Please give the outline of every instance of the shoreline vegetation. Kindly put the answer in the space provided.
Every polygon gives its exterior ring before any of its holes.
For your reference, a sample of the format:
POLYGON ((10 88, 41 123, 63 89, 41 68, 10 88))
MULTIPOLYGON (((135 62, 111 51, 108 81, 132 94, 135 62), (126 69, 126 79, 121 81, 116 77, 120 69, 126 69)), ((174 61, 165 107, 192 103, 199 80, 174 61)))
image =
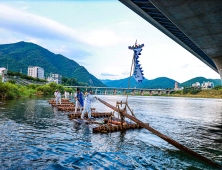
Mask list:
MULTIPOLYGON (((216 86, 212 89, 203 89, 190 87, 186 87, 182 90, 179 90, 175 91, 168 95, 169 94, 161 94, 163 95, 154 94, 151 96, 158 96, 175 97, 184 97, 201 98, 216 98, 221 99, 222 97, 222 87, 221 85, 217 85, 219 86, 216 86)), ((150 96, 150 94, 145 93, 144 96, 150 96)), ((136 93, 136 95, 141 95, 140 93, 136 93)))
POLYGON ((17 85, 11 82, 8 82, 4 83, 0 82, 0 99, 6 99, 8 100, 23 97, 29 97, 41 95, 53 95, 56 89, 61 91, 62 94, 64 94, 64 91, 71 93, 74 93, 75 91, 74 89, 70 88, 66 88, 62 85, 57 85, 57 84, 53 82, 48 84, 42 85, 30 84, 25 86, 17 85))
MULTIPOLYGON (((63 85, 57 85, 57 84, 53 82, 48 84, 41 85, 32 83, 28 85, 24 86, 17 84, 15 84, 15 81, 11 80, 5 83, 0 82, 0 99, 6 99, 8 100, 23 97, 29 97, 43 95, 53 95, 56 89, 61 91, 63 95, 65 90, 66 91, 70 93, 75 93, 76 90, 72 88, 65 88, 64 85, 76 84, 77 86, 81 84, 88 85, 84 83, 80 83, 74 79, 65 78, 65 81, 63 81, 63 85)), ((154 94, 151 96, 155 96, 176 97, 182 97, 203 98, 216 98, 221 99, 222 97, 222 86, 218 85, 212 89, 205 89, 203 90, 199 88, 187 87, 186 86, 183 90, 179 90, 175 91, 168 95, 169 94, 161 94, 163 95, 154 94)), ((144 96, 150 96, 150 94, 144 92, 144 96)), ((136 96, 141 95, 141 93, 135 93, 136 96)), ((122 95, 121 92, 120 94, 116 94, 118 95, 122 95)), ((133 93, 129 93, 130 96, 133 93)), ((1 81, 1 76, 0 79, 1 81)))

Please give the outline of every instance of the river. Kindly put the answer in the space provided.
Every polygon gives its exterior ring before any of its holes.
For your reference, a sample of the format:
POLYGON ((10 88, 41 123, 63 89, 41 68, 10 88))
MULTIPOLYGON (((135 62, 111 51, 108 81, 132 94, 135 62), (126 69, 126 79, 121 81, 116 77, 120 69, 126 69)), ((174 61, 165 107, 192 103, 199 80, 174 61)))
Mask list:
MULTIPOLYGON (((2 102, 4 103, 0 105, 0 132, 1 136, 0 141, 0 169, 152 169, 214 169, 213 167, 188 155, 177 149, 145 129, 130 130, 122 132, 116 132, 105 134, 98 133, 94 134, 90 128, 86 126, 78 124, 59 111, 49 105, 47 101, 50 97, 42 97, 38 98, 24 98, 2 102)), ((128 102, 138 119, 150 124, 150 126, 200 154, 218 163, 222 164, 222 99, 192 98, 167 97, 151 96, 129 96, 128 102)), ((100 98, 113 105, 118 101, 125 100, 125 96, 115 95, 100 96, 100 98)), ((99 112, 112 110, 97 101, 91 104, 99 112)))

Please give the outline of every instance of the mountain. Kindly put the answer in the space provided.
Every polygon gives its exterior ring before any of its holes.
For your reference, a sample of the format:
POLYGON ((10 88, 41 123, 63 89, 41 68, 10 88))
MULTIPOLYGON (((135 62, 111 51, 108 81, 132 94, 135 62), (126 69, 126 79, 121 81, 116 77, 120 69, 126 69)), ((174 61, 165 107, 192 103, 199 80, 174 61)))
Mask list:
POLYGON ((76 79, 80 82, 82 82, 86 83, 91 86, 105 86, 103 83, 85 69, 85 67, 81 66, 76 62, 73 60, 69 59, 64 56, 59 54, 55 54, 44 48, 38 45, 31 43, 25 42, 21 42, 10 44, 1 44, 0 47, 0 67, 6 67, 8 62, 8 69, 14 72, 20 72, 21 68, 23 73, 27 74, 28 67, 29 65, 42 67, 44 70, 46 78, 47 77, 48 77, 50 72, 61 74, 62 76, 70 78, 72 77, 76 79))
POLYGON ((154 88, 160 89, 171 88, 169 87, 173 88, 175 87, 175 83, 176 81, 172 79, 165 77, 161 77, 151 80, 145 81, 142 83, 142 87, 148 89, 156 89, 154 88))
POLYGON ((103 84, 104 82, 104 84, 109 82, 113 80, 105 79, 99 79, 103 84))
MULTIPOLYGON (((170 79, 166 77, 160 77, 152 80, 144 79, 143 83, 141 84, 137 84, 135 80, 132 75, 130 85, 130 88, 145 88, 149 89, 164 88, 164 89, 167 88, 171 87, 174 88, 176 80, 170 79)), ((127 78, 118 80, 114 80, 104 81, 104 84, 108 86, 109 87, 118 87, 127 88, 128 86, 129 81, 129 77, 127 78)))
POLYGON ((209 79, 202 77, 196 77, 194 78, 193 78, 180 84, 180 87, 186 87, 184 86, 188 87, 192 86, 193 83, 199 82, 201 84, 204 82, 202 81, 209 82, 207 81, 212 82, 214 83, 214 86, 221 85, 221 79, 209 79))

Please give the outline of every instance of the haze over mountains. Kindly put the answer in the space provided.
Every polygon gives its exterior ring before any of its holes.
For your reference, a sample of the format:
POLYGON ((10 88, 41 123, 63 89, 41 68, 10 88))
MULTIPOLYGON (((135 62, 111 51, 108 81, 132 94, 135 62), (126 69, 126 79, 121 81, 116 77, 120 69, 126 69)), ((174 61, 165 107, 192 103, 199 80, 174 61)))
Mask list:
POLYGON ((72 77, 76 79, 80 82, 82 82, 86 83, 91 86, 105 86, 103 83, 94 76, 87 71, 85 67, 81 66, 76 62, 73 60, 69 59, 64 56, 59 54, 55 54, 44 48, 38 45, 32 43, 24 42, 17 42, 19 43, 5 44, 1 44, 0 47, 0 67, 6 67, 7 63, 7 57, 8 59, 8 69, 14 72, 20 72, 20 69, 22 69, 23 74, 27 74, 28 66, 32 65, 33 66, 38 66, 43 68, 45 73, 46 78, 48 76, 50 72, 60 74, 65 77, 71 78, 72 77))
MULTIPOLYGON (((151 80, 144 79, 143 83, 138 85, 132 76, 131 79, 130 88, 142 88, 153 89, 157 89, 173 88, 175 87, 175 83, 177 81, 166 77, 161 77, 151 80)), ((214 83, 214 86, 221 85, 221 80, 219 79, 207 79, 203 77, 198 77, 191 79, 182 83, 179 83, 178 81, 179 87, 185 87, 185 86, 189 87, 194 83, 198 82, 201 83, 209 81, 214 83)), ((115 87, 128 88, 129 78, 128 76, 128 78, 117 80, 107 80, 109 79, 103 80, 99 80, 109 87, 115 87)))

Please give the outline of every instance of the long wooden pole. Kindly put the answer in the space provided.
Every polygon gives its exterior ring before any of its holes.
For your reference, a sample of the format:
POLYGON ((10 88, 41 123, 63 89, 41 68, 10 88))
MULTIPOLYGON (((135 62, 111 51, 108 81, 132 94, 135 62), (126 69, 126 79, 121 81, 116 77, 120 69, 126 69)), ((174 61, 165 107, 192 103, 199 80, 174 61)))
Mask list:
MULTIPOLYGON (((127 94, 126 101, 127 104, 129 90, 131 77, 132 69, 134 61, 135 53, 134 51, 131 67, 130 76, 129 81, 127 94)), ((137 44, 137 40, 136 39, 135 46, 137 44)))
POLYGON ((134 117, 124 112, 113 106, 102 100, 98 98, 97 98, 100 102, 114 110, 114 111, 119 112, 124 116, 132 120, 138 124, 142 127, 143 127, 151 132, 156 135, 163 139, 172 145, 184 152, 197 158, 214 166, 218 168, 222 168, 222 165, 218 164, 219 163, 214 162, 203 156, 184 146, 172 139, 156 130, 134 117))

